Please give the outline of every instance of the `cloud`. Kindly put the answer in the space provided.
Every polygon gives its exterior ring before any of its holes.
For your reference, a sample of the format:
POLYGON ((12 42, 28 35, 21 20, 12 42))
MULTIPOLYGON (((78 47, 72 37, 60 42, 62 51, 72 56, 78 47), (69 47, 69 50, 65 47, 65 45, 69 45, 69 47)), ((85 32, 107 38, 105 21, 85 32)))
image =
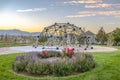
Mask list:
POLYGON ((95 4, 85 5, 85 8, 101 8, 110 7, 112 5, 110 4, 106 4, 102 3, 104 4, 95 4))
POLYGON ((71 5, 78 5, 83 4, 85 8, 103 8, 116 9, 120 9, 120 4, 119 3, 113 4, 108 3, 104 3, 103 0, 69 0, 64 2, 63 2, 66 6, 66 4, 71 5))
POLYGON ((114 24, 120 25, 120 22, 109 22, 111 23, 107 23, 105 24, 112 25, 116 25, 114 24))
POLYGON ((118 19, 120 15, 120 11, 81 11, 83 12, 78 12, 78 14, 74 15, 65 16, 68 18, 74 18, 87 17, 100 15, 105 16, 111 16, 118 17, 118 19))
POLYGON ((70 0, 72 1, 67 1, 63 3, 66 4, 73 5, 84 4, 89 4, 98 3, 102 3, 104 1, 100 0, 70 0))
POLYGON ((33 12, 42 11, 46 11, 48 9, 46 8, 34 8, 32 9, 20 9, 15 11, 20 12, 33 12))
POLYGON ((108 7, 115 8, 120 8, 120 4, 109 4, 104 3, 100 4, 89 4, 85 5, 85 8, 110 8, 108 7))

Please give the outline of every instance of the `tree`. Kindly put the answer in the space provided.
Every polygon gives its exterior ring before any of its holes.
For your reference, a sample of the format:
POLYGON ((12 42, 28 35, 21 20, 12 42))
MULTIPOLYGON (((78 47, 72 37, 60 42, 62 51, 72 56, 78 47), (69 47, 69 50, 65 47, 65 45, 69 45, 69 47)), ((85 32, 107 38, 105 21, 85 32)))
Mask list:
POLYGON ((101 44, 105 44, 105 43, 107 40, 107 35, 103 28, 104 27, 101 27, 96 36, 97 41, 101 43, 101 44))
POLYGON ((112 37, 113 44, 116 45, 120 45, 120 28, 116 28, 116 30, 114 30, 111 37, 112 37))
POLYGON ((7 34, 3 36, 2 41, 3 43, 7 43, 8 38, 7 34))
POLYGON ((5 35, 1 35, 0 41, 2 41, 4 36, 5 35))
POLYGON ((48 38, 44 36, 40 36, 39 41, 41 43, 43 43, 47 41, 48 39, 48 38))
POLYGON ((82 39, 82 35, 78 35, 80 36, 77 36, 77 40, 80 42, 82 39))

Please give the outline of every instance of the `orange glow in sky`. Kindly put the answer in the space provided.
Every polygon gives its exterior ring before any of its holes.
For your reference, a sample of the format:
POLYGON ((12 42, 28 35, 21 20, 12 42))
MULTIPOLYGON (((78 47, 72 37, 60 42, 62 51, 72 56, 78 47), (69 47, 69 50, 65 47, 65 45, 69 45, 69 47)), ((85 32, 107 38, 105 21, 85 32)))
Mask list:
POLYGON ((0 29, 19 29, 25 31, 34 32, 38 32, 42 31, 44 27, 47 27, 55 23, 66 23, 68 22, 77 26, 83 28, 85 27, 86 31, 89 30, 93 32, 93 33, 97 33, 100 28, 100 27, 104 27, 104 28, 106 32, 110 32, 114 30, 116 27, 120 28, 120 0, 35 0, 1 0, 0 3, 0 29))
POLYGON ((6 29, 4 30, 11 29, 19 29, 24 31, 35 32, 39 32, 43 30, 43 26, 44 27, 47 25, 42 25, 45 23, 41 24, 39 24, 34 21, 28 19, 17 15, 16 14, 6 13, 0 13, 0 29, 4 29, 2 30, 6 29))

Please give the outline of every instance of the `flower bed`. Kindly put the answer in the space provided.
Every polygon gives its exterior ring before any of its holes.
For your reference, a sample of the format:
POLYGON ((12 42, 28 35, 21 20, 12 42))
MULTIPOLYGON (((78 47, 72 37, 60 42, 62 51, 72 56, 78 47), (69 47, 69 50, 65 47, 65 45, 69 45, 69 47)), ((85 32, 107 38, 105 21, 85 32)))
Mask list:
POLYGON ((53 51, 45 52, 47 51, 42 51, 41 53, 37 52, 32 52, 16 57, 16 58, 13 64, 13 70, 17 72, 25 73, 31 75, 36 75, 40 76, 45 75, 62 76, 70 75, 76 73, 80 72, 84 72, 90 70, 95 66, 92 55, 88 54, 78 53, 74 53, 74 55, 72 51, 70 54, 72 55, 68 55, 69 53, 62 52, 62 53, 57 52, 53 51))

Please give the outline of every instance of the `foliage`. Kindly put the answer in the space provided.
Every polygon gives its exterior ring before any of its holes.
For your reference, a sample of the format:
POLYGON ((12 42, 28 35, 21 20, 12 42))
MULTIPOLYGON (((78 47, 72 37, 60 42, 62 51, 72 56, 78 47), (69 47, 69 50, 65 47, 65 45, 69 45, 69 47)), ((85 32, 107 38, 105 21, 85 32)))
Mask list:
POLYGON ((40 75, 43 74, 41 75, 46 74, 48 73, 44 72, 48 70, 48 68, 47 64, 39 60, 38 61, 30 62, 28 62, 28 63, 25 70, 30 74, 36 74, 40 75))
POLYGON ((62 53, 62 56, 68 56, 70 58, 74 55, 74 51, 73 50, 69 48, 65 48, 62 53))
POLYGON ((0 47, 7 47, 17 45, 17 46, 22 45, 27 45, 31 44, 32 46, 33 42, 32 36, 27 36, 29 37, 25 36, 13 36, 9 35, 5 34, 7 35, 1 35, 0 38, 1 36, 0 40, 1 44, 0 47))
POLYGON ((113 31, 111 36, 112 42, 113 40, 114 45, 120 45, 120 28, 115 28, 117 29, 113 31))
POLYGON ((82 40, 82 35, 78 35, 80 36, 77 36, 77 40, 80 41, 82 40))
POLYGON ((62 56, 61 52, 57 51, 46 51, 44 50, 38 55, 43 58, 56 57, 61 57, 62 56))
POLYGON ((2 41, 3 43, 7 43, 8 37, 7 35, 2 35, 2 41))
MULTIPOLYGON (((59 57, 55 56, 51 55, 53 56, 48 55, 50 56, 46 58, 40 55, 42 53, 36 52, 30 52, 32 53, 27 53, 27 54, 16 57, 16 58, 13 65, 13 70, 17 72, 26 72, 27 74, 42 75, 47 75, 60 76, 64 76, 69 75, 75 72, 84 72, 90 70, 94 67, 94 63, 92 55, 88 54, 78 53, 75 54, 71 57, 70 58, 66 56, 62 57, 64 56, 60 57, 59 55, 59 57), (81 67, 80 66, 79 70, 76 70, 80 65, 81 67), (88 56, 90 57, 87 57, 88 56)), ((56 54, 58 53, 53 53, 56 54)), ((47 54, 49 54, 48 52, 47 54)))
POLYGON ((107 35, 102 26, 101 28, 98 32, 96 36, 97 41, 98 41, 102 44, 104 44, 107 40, 107 35))
POLYGON ((50 50, 52 51, 48 50, 50 51, 46 50, 48 51, 45 50, 41 51, 39 55, 40 57, 44 58, 57 57, 65 57, 66 56, 70 58, 73 56, 74 52, 73 50, 69 48, 65 48, 65 50, 64 48, 62 52, 60 51, 54 51, 50 50))
POLYGON ((41 43, 43 43, 47 41, 49 39, 45 36, 40 36, 39 41, 41 43))
POLYGON ((73 70, 75 67, 73 64, 66 61, 61 61, 59 64, 55 65, 53 69, 54 69, 54 75, 61 76, 65 76, 71 74, 73 70))
MULTIPOLYGON (((75 63, 76 69, 75 67, 76 71, 84 72, 90 70, 94 67, 95 67, 93 57, 92 59, 92 55, 88 54, 90 55, 87 54, 85 55, 83 55, 80 59, 79 57, 76 64, 75 63)), ((77 57, 81 56, 79 55, 77 55, 77 57)))
POLYGON ((27 63, 25 60, 24 56, 22 55, 20 56, 18 56, 15 61, 14 66, 16 71, 20 71, 24 70, 27 63))

